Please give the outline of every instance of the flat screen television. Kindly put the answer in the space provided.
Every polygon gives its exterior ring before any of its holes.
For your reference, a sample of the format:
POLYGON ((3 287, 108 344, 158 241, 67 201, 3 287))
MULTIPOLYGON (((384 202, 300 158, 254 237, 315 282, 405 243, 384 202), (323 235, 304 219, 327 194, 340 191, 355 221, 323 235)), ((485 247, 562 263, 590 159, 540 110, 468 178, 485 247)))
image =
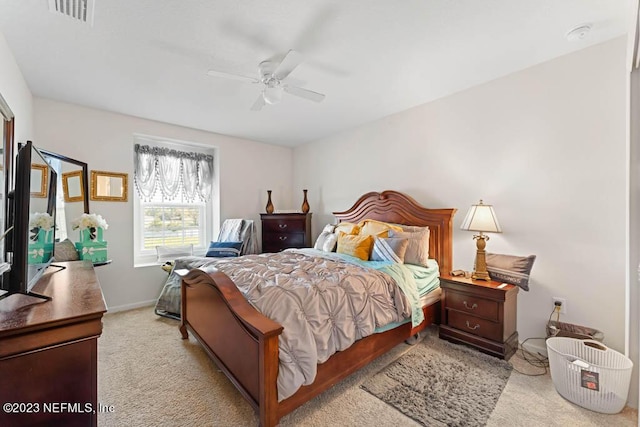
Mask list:
POLYGON ((0 295, 0 299, 13 294, 23 294, 47 299, 51 298, 30 292, 33 287, 54 259, 55 237, 55 212, 57 176, 55 171, 36 147, 29 140, 18 152, 15 165, 15 189, 8 194, 9 201, 7 214, 8 227, 6 247, 7 259, 11 265, 10 270, 3 278, 3 288, 7 293, 0 295))

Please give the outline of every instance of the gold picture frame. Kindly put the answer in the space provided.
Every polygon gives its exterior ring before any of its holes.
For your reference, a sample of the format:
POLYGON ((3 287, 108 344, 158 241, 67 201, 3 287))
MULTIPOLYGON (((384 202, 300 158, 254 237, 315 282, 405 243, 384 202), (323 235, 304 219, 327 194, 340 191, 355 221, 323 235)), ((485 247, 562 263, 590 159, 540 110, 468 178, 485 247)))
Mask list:
POLYGON ((31 164, 30 193, 32 197, 43 198, 47 198, 48 171, 48 166, 40 164, 31 164))
POLYGON ((80 202, 84 201, 84 190, 83 175, 82 170, 72 171, 73 172, 62 173, 62 182, 64 198, 64 202, 80 202))
POLYGON ((91 170, 91 184, 90 199, 94 201, 117 201, 126 202, 128 198, 128 174, 112 172, 91 170))

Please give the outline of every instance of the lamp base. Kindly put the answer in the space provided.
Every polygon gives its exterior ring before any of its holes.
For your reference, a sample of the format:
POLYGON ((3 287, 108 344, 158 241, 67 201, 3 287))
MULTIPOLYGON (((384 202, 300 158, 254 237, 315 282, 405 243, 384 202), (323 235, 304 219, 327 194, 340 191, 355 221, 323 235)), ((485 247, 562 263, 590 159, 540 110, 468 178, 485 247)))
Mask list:
POLYGON ((483 235, 481 231, 480 234, 473 237, 476 241, 477 249, 476 257, 475 266, 474 270, 472 274, 472 279, 490 281, 491 279, 488 273, 486 266, 486 255, 485 251, 486 241, 490 237, 483 235))
POLYGON ((491 281, 491 279, 487 271, 483 272, 474 271, 472 274, 472 279, 480 280, 491 281))

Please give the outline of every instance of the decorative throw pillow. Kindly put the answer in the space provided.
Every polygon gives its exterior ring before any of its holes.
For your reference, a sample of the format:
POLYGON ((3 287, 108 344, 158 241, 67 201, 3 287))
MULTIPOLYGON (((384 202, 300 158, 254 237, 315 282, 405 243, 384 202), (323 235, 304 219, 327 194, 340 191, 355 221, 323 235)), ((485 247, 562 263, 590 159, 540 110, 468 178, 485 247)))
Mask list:
POLYGON ((342 222, 338 224, 337 224, 334 231, 337 235, 340 232, 344 232, 345 234, 349 234, 356 235, 360 232, 360 228, 357 224, 346 222, 342 222))
POLYGON ((331 224, 327 224, 316 240, 314 245, 314 249, 320 250, 328 252, 332 252, 335 248, 337 241, 337 236, 333 232, 336 226, 337 225, 331 224))
POLYGON ((373 244, 373 236, 368 236, 350 235, 343 232, 339 232, 337 242, 337 252, 353 256, 365 261, 369 260, 369 258, 373 244))
POLYGON ((421 227, 421 231, 409 232, 398 232, 393 229, 389 231, 389 237, 394 238, 401 238, 408 239, 408 245, 405 254, 404 263, 417 265, 425 267, 428 267, 429 247, 429 237, 430 233, 428 227, 421 227))
POLYGON ((56 261, 74 261, 79 260, 79 256, 74 244, 68 239, 63 240, 65 241, 55 243, 54 252, 56 261))
POLYGON ((525 256, 518 256, 486 253, 486 258, 487 270, 491 279, 497 281, 517 285, 526 291, 530 290, 528 284, 531 270, 536 257, 535 255, 525 256))
POLYGON ((384 238, 388 237, 389 230, 394 230, 400 232, 404 230, 401 227, 387 223, 371 219, 366 219, 361 222, 357 225, 361 228, 359 234, 364 235, 370 235, 384 238))
POLYGON ((189 256, 193 255, 193 244, 188 245, 178 246, 156 246, 157 256, 157 262, 162 263, 169 261, 174 261, 177 257, 189 256))
POLYGON ((209 247, 205 256, 208 257, 236 257, 240 256, 242 246, 243 242, 239 241, 240 242, 211 242, 209 247))
POLYGON ((374 243, 371 256, 371 260, 376 261, 389 261, 397 263, 403 263, 408 244, 409 243, 407 239, 399 238, 384 238, 374 237, 374 243))

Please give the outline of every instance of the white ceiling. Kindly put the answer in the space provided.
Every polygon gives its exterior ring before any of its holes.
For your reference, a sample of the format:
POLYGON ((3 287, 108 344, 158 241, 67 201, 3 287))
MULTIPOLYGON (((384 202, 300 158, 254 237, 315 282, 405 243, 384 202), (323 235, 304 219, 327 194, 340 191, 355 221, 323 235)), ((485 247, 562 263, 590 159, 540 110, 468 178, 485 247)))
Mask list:
POLYGON ((93 27, 48 12, 48 0, 1 0, 0 5, 0 27, 34 96, 38 96, 258 141, 293 146, 309 142, 424 103, 626 33, 629 22, 630 0, 359 0, 347 1, 307 0, 97 0, 93 27), (303 53, 305 60, 289 77, 287 82, 326 94, 326 100, 318 104, 286 94, 279 105, 268 105, 259 112, 249 111, 260 92, 260 86, 208 76, 207 69, 257 76, 257 64, 266 59, 280 59, 291 48, 303 53), (583 23, 592 23, 592 31, 581 41, 569 42, 565 34, 572 28, 583 23))

